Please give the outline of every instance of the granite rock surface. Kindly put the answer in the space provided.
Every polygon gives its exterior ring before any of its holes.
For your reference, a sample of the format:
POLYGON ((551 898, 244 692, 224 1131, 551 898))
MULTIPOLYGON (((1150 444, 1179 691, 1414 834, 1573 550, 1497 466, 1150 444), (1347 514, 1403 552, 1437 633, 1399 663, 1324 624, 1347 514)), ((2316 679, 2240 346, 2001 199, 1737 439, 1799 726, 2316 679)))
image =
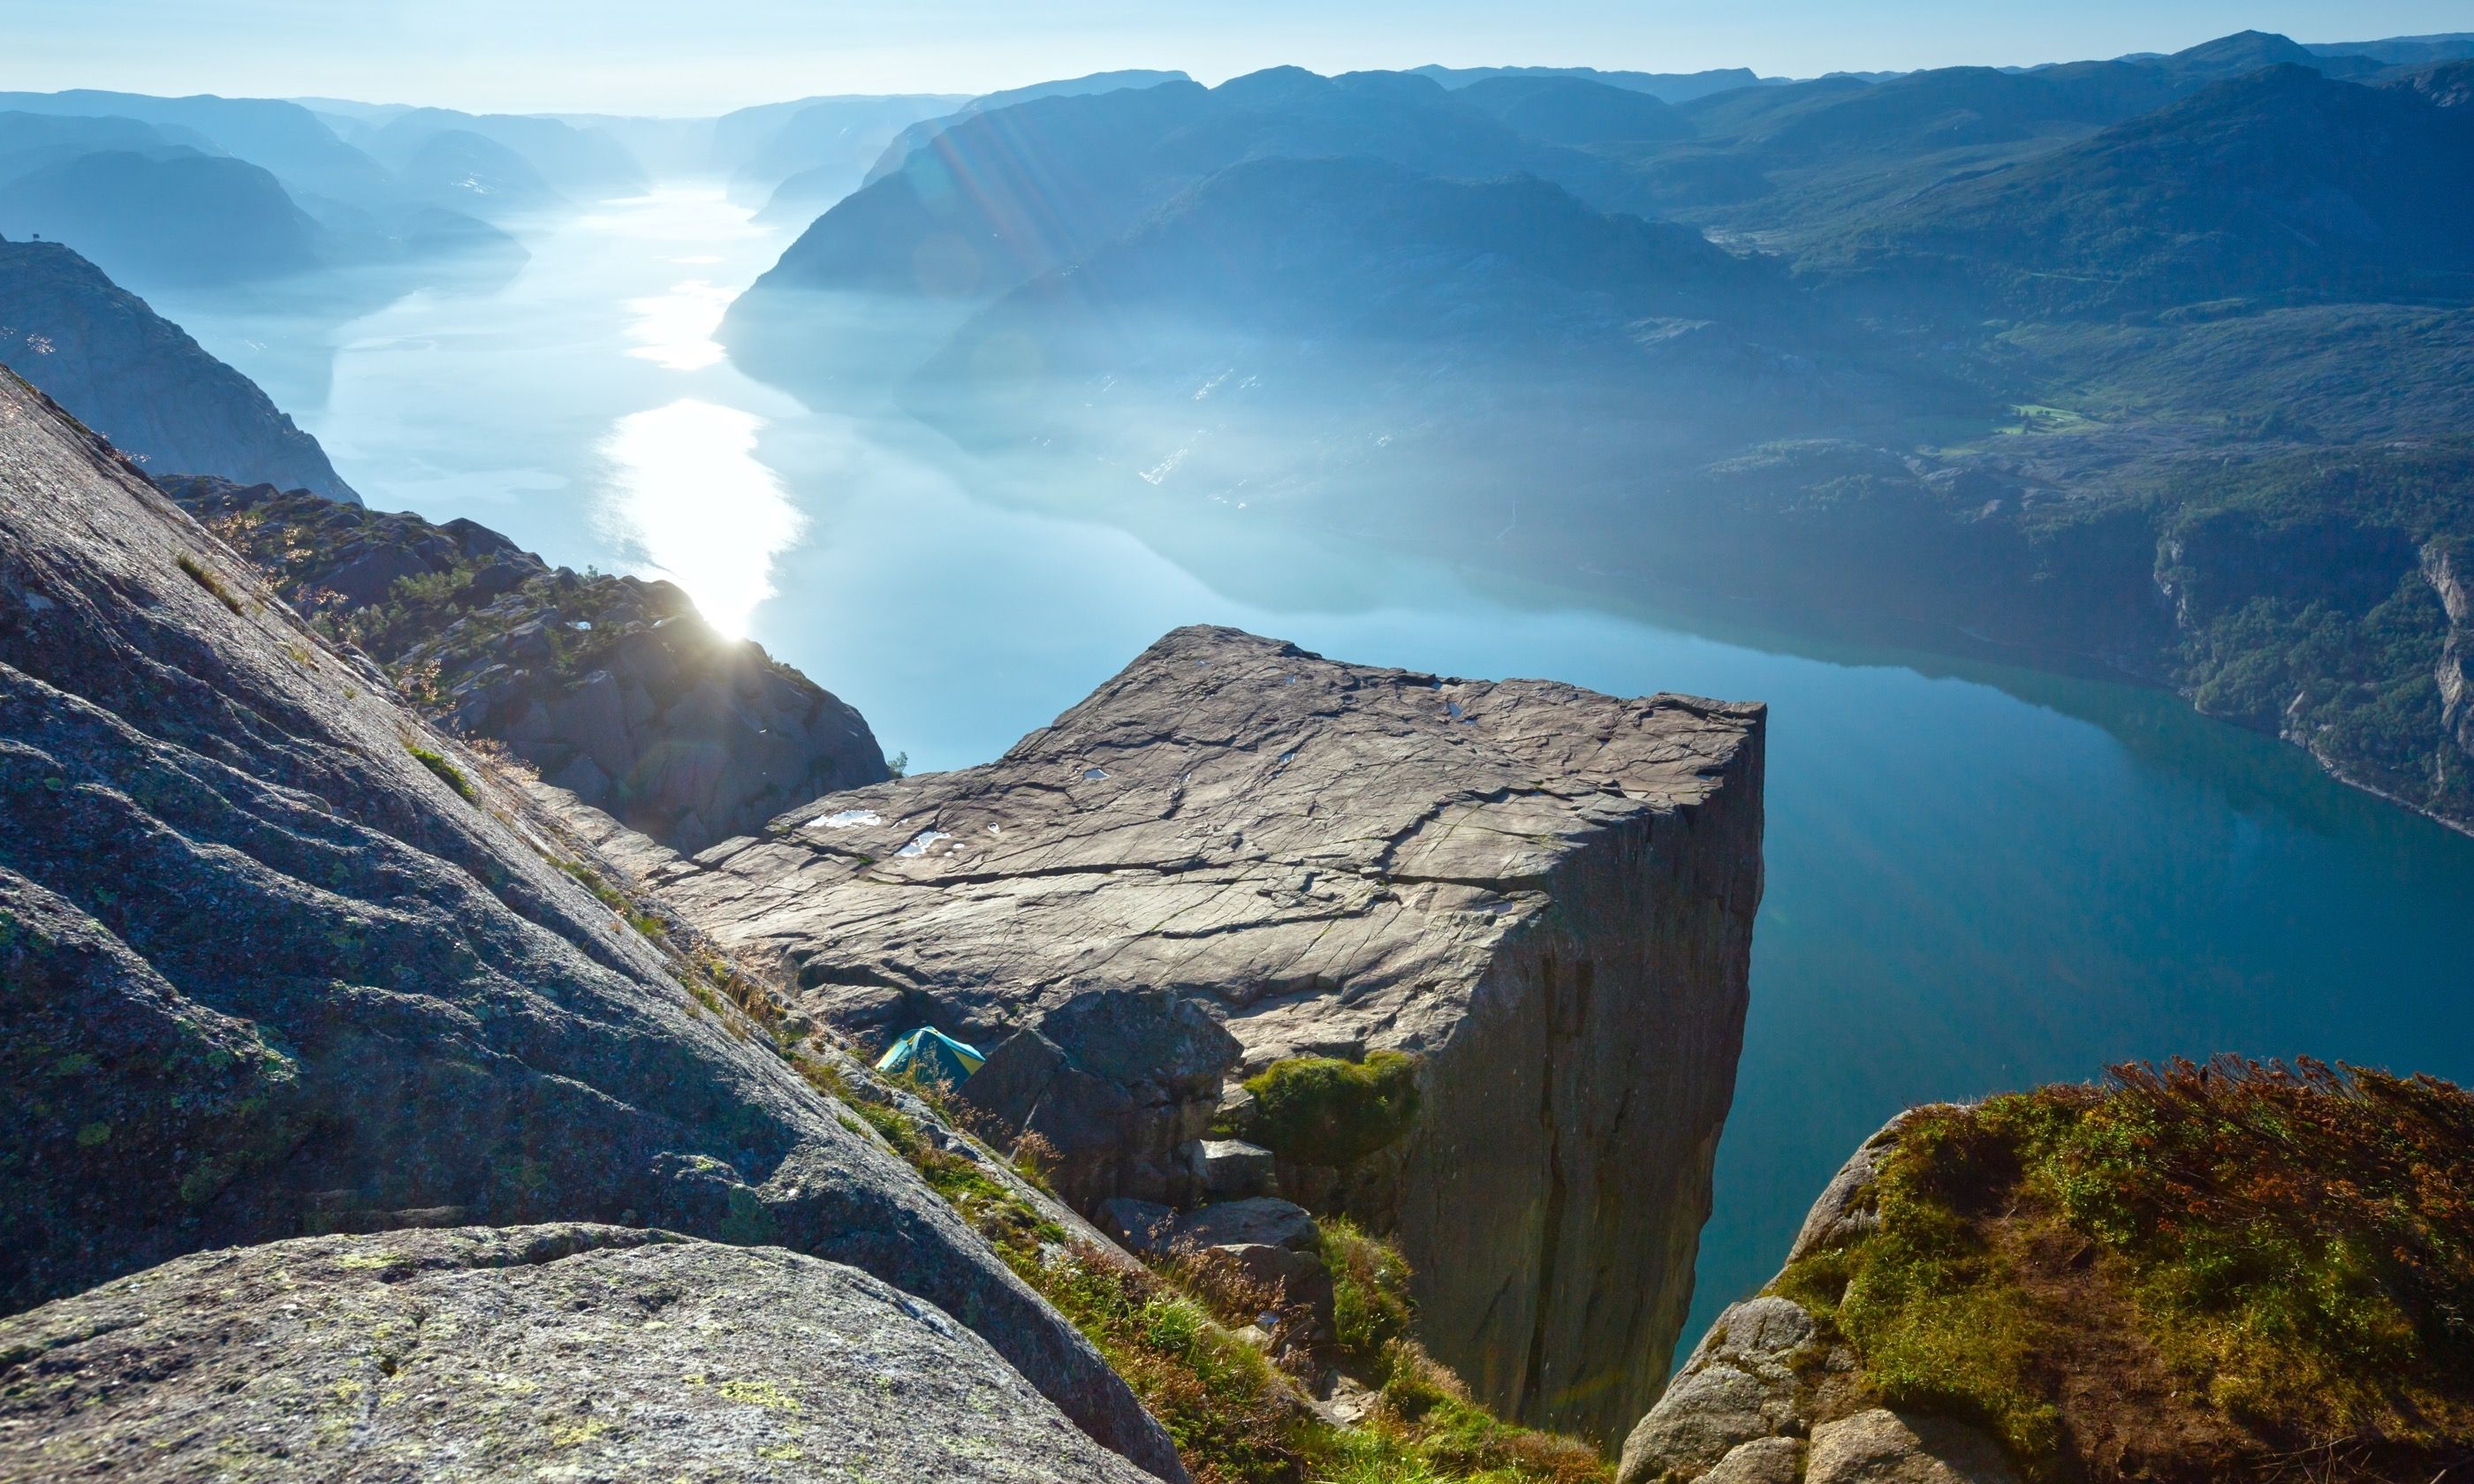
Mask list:
POLYGON ((942 1311, 852 1268, 774 1248, 735 1248, 641 1229, 561 1224, 312 1237, 192 1255, 0 1322, 0 1477, 68 1481, 592 1479, 989 1481, 993 1484, 1139 1484, 1152 1478, 1079 1432, 983 1340, 942 1311))
POLYGON ((1689 1299, 1691 1268, 1740 1042, 1752 924, 1761 889, 1761 708, 1668 695, 1625 701, 1545 682, 1479 682, 1338 663, 1269 638, 1201 627, 1173 632, 1079 706, 987 766, 842 792, 776 820, 768 830, 654 874, 657 890, 688 920, 732 948, 778 957, 805 1013, 880 1041, 922 1022, 992 1047, 1097 993, 1165 993, 1192 1000, 1224 1023, 1249 1071, 1288 1056, 1397 1049, 1420 1057, 1421 1112, 1399 1143, 1370 1158, 1383 1177, 1338 1182, 1348 1213, 1397 1235, 1417 1272, 1425 1343, 1505 1414, 1613 1440, 1654 1398, 1689 1299))
POLYGON ((697 983, 699 969, 596 900, 521 796, 400 704, 368 662, 325 643, 230 549, 179 511, 135 467, 12 381, 0 389, 0 1092, 15 1118, 0 1157, 0 1312, 21 1309, 192 1252, 334 1231, 589 1220, 783 1247, 851 1264, 935 1304, 982 1335, 1090 1435, 1163 1477, 1180 1474, 1168 1440, 1097 1353, 894 1156, 697 983))

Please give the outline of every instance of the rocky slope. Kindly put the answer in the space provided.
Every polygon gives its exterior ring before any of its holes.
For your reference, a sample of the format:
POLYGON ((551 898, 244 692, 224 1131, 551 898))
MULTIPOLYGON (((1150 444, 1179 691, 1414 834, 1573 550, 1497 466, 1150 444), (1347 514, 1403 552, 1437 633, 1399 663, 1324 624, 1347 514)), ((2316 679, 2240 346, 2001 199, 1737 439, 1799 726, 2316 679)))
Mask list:
POLYGON ((0 832, 0 1091, 18 1118, 0 1159, 0 1308, 22 1309, 192 1252, 325 1232, 577 1220, 650 1226, 846 1261, 939 1306, 974 1329, 1085 1432, 1156 1474, 1181 1473, 1167 1439, 1091 1348, 860 1122, 799 1076, 723 997, 713 965, 667 946, 654 919, 622 920, 574 877, 591 874, 540 816, 393 699, 380 674, 327 642, 133 467, 19 383, 0 388, 0 780, 10 828, 0 832))
POLYGON ((213 356, 76 252, 57 243, 0 240, 0 360, 158 474, 210 474, 309 491, 335 500, 358 501, 312 437, 300 429, 254 383, 213 356))
POLYGON ((532 1477, 825 1479, 860 1467, 870 1480, 1139 1484, 1150 1477, 1083 1436, 988 1345, 946 1314, 854 1269, 773 1248, 724 1247, 639 1229, 570 1224, 315 1237, 195 1255, 0 1322, 0 1473, 15 1478, 175 1481, 212 1477, 391 1480, 532 1477))
POLYGON ((755 829, 779 811, 822 793, 887 778, 883 752, 860 713, 755 644, 716 634, 674 584, 557 569, 469 519, 437 525, 411 515, 376 513, 258 486, 192 478, 164 484, 177 501, 260 566, 281 595, 329 634, 354 642, 378 660, 429 713, 463 735, 500 742, 556 787, 673 849, 691 851, 755 829))
POLYGON ((1909 1111, 1862 1146, 1821 1193, 1767 1292, 1726 1309, 1624 1447, 1619 1483, 1899 1480, 1962 1481, 2276 1478, 2427 1481, 2474 1456, 2474 1357, 2459 1316, 2474 1282, 2474 1096, 2437 1079, 2223 1061, 2115 1070, 2113 1081, 1909 1111))
POLYGON ((867 1037, 929 1022, 993 1051, 967 1094, 999 1103, 1063 1146, 1078 1198, 1185 1199, 1174 1157, 1207 1125, 1225 1075, 1303 1055, 1414 1054, 1419 1110, 1387 1143, 1317 1179, 1320 1201, 1396 1235, 1419 1275, 1422 1338, 1487 1400, 1520 1418, 1610 1438, 1645 1407, 1682 1319, 1740 1038, 1751 928, 1760 891, 1761 709, 1668 696, 1625 702, 1542 682, 1481 682, 1346 665, 1230 630, 1173 632, 1090 698, 991 765, 838 794, 658 875, 667 901, 732 949, 779 956, 806 1013, 867 1037))

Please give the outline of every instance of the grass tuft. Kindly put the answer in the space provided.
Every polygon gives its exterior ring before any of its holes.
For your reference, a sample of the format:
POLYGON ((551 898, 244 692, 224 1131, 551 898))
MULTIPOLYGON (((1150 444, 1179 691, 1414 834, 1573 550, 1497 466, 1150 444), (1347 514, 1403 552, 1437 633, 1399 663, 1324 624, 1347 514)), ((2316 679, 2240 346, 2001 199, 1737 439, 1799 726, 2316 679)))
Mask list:
POLYGON ((466 801, 477 802, 477 793, 470 781, 457 767, 439 753, 408 742, 406 749, 413 757, 466 801))
POLYGON ((199 561, 185 553, 177 555, 176 561, 179 568, 218 600, 236 616, 246 612, 242 601, 232 593, 218 575, 199 561))

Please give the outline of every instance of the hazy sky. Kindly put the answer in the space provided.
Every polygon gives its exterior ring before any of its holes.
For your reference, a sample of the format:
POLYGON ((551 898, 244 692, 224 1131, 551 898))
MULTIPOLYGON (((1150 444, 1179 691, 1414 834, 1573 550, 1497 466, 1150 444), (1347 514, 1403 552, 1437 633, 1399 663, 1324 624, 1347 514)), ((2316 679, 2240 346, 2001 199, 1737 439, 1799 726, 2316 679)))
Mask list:
POLYGON ((582 109, 655 113, 706 112, 755 102, 827 92, 978 91, 1113 67, 1180 67, 1206 81, 1286 61, 1327 72, 1428 62, 1564 64, 1670 71, 1740 64, 1782 75, 1972 63, 2011 64, 2171 49, 2248 27, 2321 41, 2474 29, 2474 0, 913 0, 861 5, 833 0, 0 0, 0 87, 49 90, 76 86, 279 96, 312 94, 521 110, 582 109))

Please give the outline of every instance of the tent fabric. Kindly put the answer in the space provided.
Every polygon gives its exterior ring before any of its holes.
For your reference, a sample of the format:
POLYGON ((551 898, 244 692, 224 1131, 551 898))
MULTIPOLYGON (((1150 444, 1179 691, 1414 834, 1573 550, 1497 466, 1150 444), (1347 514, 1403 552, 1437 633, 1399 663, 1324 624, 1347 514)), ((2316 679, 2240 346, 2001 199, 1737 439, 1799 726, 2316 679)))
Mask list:
POLYGON ((876 1064, 876 1070, 895 1075, 911 1074, 927 1080, 958 1085, 982 1066, 985 1059, 976 1048, 929 1027, 922 1027, 898 1040, 876 1064))

